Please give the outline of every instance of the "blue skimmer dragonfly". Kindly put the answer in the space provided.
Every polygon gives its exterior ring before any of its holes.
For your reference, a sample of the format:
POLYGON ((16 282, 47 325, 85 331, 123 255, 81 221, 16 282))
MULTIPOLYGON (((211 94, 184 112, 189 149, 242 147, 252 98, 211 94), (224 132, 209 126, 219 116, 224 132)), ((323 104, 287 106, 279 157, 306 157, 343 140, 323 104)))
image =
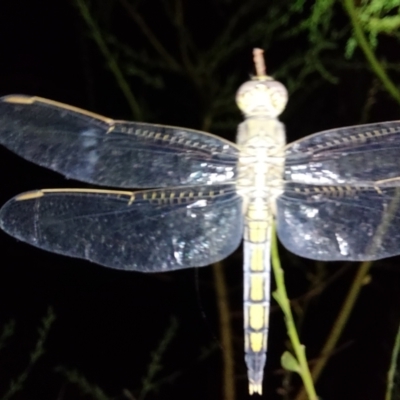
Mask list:
POLYGON ((145 272, 158 272, 209 265, 225 258, 234 251, 244 238, 244 311, 245 351, 250 393, 262 393, 263 370, 266 360, 270 290, 270 252, 271 226, 275 218, 279 239, 287 249, 300 256, 317 260, 374 260, 400 254, 400 121, 370 124, 322 131, 286 146, 284 125, 277 119, 287 103, 287 93, 284 86, 270 77, 261 69, 257 76, 239 88, 236 100, 246 119, 238 127, 236 144, 208 133, 185 128, 114 120, 67 105, 37 97, 10 95, 0 99, 0 143, 26 159, 61 173, 67 177, 94 184, 120 188, 125 190, 77 189, 44 189, 18 195, 3 206, 0 212, 0 227, 14 237, 48 251, 89 260, 111 268, 145 272), (131 192, 125 188, 161 188, 131 192))

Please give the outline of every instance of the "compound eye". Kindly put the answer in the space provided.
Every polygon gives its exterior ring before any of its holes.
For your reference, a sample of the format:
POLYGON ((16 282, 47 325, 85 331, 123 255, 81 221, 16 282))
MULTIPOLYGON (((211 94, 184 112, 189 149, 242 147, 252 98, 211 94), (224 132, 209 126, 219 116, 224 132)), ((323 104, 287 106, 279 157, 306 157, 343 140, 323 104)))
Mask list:
POLYGON ((277 90, 279 91, 273 91, 271 94, 271 103, 273 107, 278 113, 278 116, 283 111, 287 103, 287 94, 282 92, 283 91, 277 90))

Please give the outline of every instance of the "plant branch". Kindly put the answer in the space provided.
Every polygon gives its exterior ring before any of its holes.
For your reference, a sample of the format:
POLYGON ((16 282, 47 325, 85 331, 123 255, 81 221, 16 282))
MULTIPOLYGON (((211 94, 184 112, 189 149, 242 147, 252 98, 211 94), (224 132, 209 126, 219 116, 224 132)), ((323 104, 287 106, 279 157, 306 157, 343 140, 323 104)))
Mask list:
MULTIPOLYGON (((320 353, 318 360, 312 369, 312 377, 315 383, 318 379, 336 346, 339 339, 348 320, 355 303, 361 290, 364 285, 366 277, 373 263, 369 261, 367 262, 363 262, 358 270, 347 296, 339 313, 333 325, 333 327, 320 353)), ((304 391, 301 391, 296 398, 296 400, 305 400, 305 395, 304 391)))
POLYGON ((226 284, 226 280, 224 276, 222 263, 218 262, 212 266, 213 270, 219 314, 222 347, 223 351, 223 368, 224 372, 223 383, 224 392, 223 397, 224 400, 235 400, 234 371, 234 365, 232 331, 228 301, 228 293, 226 284))
POLYGON ((354 5, 354 0, 343 0, 343 5, 348 14, 353 27, 355 37, 366 58, 370 64, 371 68, 377 76, 382 82, 383 85, 393 98, 400 104, 400 93, 396 86, 393 83, 380 63, 369 45, 362 28, 357 15, 357 11, 354 5))
POLYGON ((38 328, 39 337, 36 343, 35 347, 33 351, 30 355, 29 363, 23 372, 13 381, 11 381, 9 389, 1 399, 2 400, 8 400, 14 396, 18 392, 22 390, 27 379, 32 369, 38 361, 45 353, 44 344, 47 338, 51 326, 55 319, 55 315, 51 307, 49 307, 46 315, 42 320, 42 325, 38 328))
POLYGON ((76 0, 81 15, 89 27, 90 30, 94 39, 107 62, 109 67, 115 78, 119 87, 127 100, 134 118, 134 119, 139 120, 143 119, 141 109, 126 80, 115 58, 111 53, 103 37, 99 28, 91 15, 85 0, 76 0))
POLYGON ((284 279, 284 272, 281 267, 278 250, 277 240, 275 230, 274 231, 271 236, 272 240, 271 247, 271 256, 272 266, 275 278, 276 285, 276 289, 273 293, 273 296, 278 303, 283 312, 288 335, 292 345, 295 356, 295 358, 291 353, 285 352, 282 357, 282 364, 286 364, 286 361, 291 364, 291 369, 299 374, 303 382, 305 390, 310 400, 317 400, 318 398, 314 386, 305 353, 305 347, 300 341, 296 328, 290 306, 290 302, 286 290, 284 279))
POLYGON ((152 46, 161 57, 165 60, 172 70, 182 70, 179 64, 173 57, 165 48, 158 39, 149 27, 141 16, 127 0, 119 0, 120 4, 123 6, 130 16, 141 30, 144 35, 152 46))

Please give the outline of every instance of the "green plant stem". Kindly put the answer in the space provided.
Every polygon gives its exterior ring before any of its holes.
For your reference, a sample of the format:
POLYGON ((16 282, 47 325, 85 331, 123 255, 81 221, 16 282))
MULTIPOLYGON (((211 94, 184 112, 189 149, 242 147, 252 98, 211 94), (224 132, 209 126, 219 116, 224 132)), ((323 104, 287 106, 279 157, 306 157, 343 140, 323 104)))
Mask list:
MULTIPOLYGON (((352 285, 349 291, 326 342, 322 350, 319 358, 312 370, 313 381, 317 381, 338 341, 345 326, 363 285, 366 277, 372 265, 372 262, 363 262, 359 268, 352 285)), ((343 0, 343 6, 348 14, 353 27, 355 37, 366 58, 368 61, 372 70, 380 80, 385 88, 398 103, 400 103, 400 93, 396 87, 392 82, 384 69, 375 56, 365 36, 357 15, 357 11, 353 0, 343 0)), ((305 394, 303 389, 296 398, 296 400, 304 400, 305 394)))
MULTIPOLYGON (((361 289, 364 285, 366 276, 367 276, 372 265, 372 262, 363 262, 360 266, 345 300, 341 309, 334 323, 331 331, 322 349, 319 357, 312 370, 312 377, 315 383, 317 381, 329 358, 329 357, 335 348, 352 311, 361 289)), ((305 400, 305 394, 302 390, 296 398, 296 400, 305 400)))
POLYGON ((396 371, 397 360, 399 356, 400 346, 400 328, 399 326, 395 340, 394 347, 392 353, 391 361, 390 366, 387 377, 387 384, 385 396, 385 400, 391 400, 393 396, 392 395, 393 388, 394 386, 394 382, 396 371))
POLYGON ((305 352, 305 346, 301 344, 299 338, 294 321, 290 306, 290 302, 287 295, 284 279, 284 272, 281 267, 278 251, 277 238, 274 230, 272 234, 272 243, 271 254, 272 266, 275 278, 276 286, 276 290, 273 294, 284 314, 287 331, 289 337, 299 366, 299 370, 298 372, 303 382, 305 390, 310 400, 316 400, 318 399, 308 365, 305 352))
POLYGON ((222 263, 218 262, 213 265, 213 272, 216 291, 217 303, 219 313, 221 340, 223 351, 223 368, 224 372, 223 381, 223 386, 224 390, 223 397, 224 400, 235 400, 235 390, 233 346, 232 335, 228 298, 228 294, 225 277, 224 276, 222 263))
POLYGON ((100 30, 92 17, 89 9, 86 4, 85 0, 76 0, 77 5, 83 18, 89 27, 92 35, 101 52, 106 60, 108 65, 116 80, 130 107, 134 120, 142 120, 142 111, 125 78, 115 58, 111 53, 102 35, 100 30))
POLYGON ((381 64, 375 56, 366 38, 361 25, 357 16, 357 12, 356 8, 354 4, 354 0, 343 0, 343 5, 348 14, 354 30, 354 35, 356 39, 358 44, 362 50, 372 69, 376 75, 381 81, 383 85, 386 89, 396 101, 400 104, 400 92, 390 79, 385 70, 381 64))

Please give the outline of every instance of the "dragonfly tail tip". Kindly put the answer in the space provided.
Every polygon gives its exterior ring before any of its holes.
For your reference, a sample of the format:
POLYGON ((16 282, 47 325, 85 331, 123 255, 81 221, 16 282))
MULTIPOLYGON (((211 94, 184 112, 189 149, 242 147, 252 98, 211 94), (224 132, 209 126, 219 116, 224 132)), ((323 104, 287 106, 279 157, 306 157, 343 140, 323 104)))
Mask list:
POLYGON ((255 394, 262 395, 262 383, 260 382, 254 383, 256 382, 249 382, 249 394, 251 395, 255 394))

